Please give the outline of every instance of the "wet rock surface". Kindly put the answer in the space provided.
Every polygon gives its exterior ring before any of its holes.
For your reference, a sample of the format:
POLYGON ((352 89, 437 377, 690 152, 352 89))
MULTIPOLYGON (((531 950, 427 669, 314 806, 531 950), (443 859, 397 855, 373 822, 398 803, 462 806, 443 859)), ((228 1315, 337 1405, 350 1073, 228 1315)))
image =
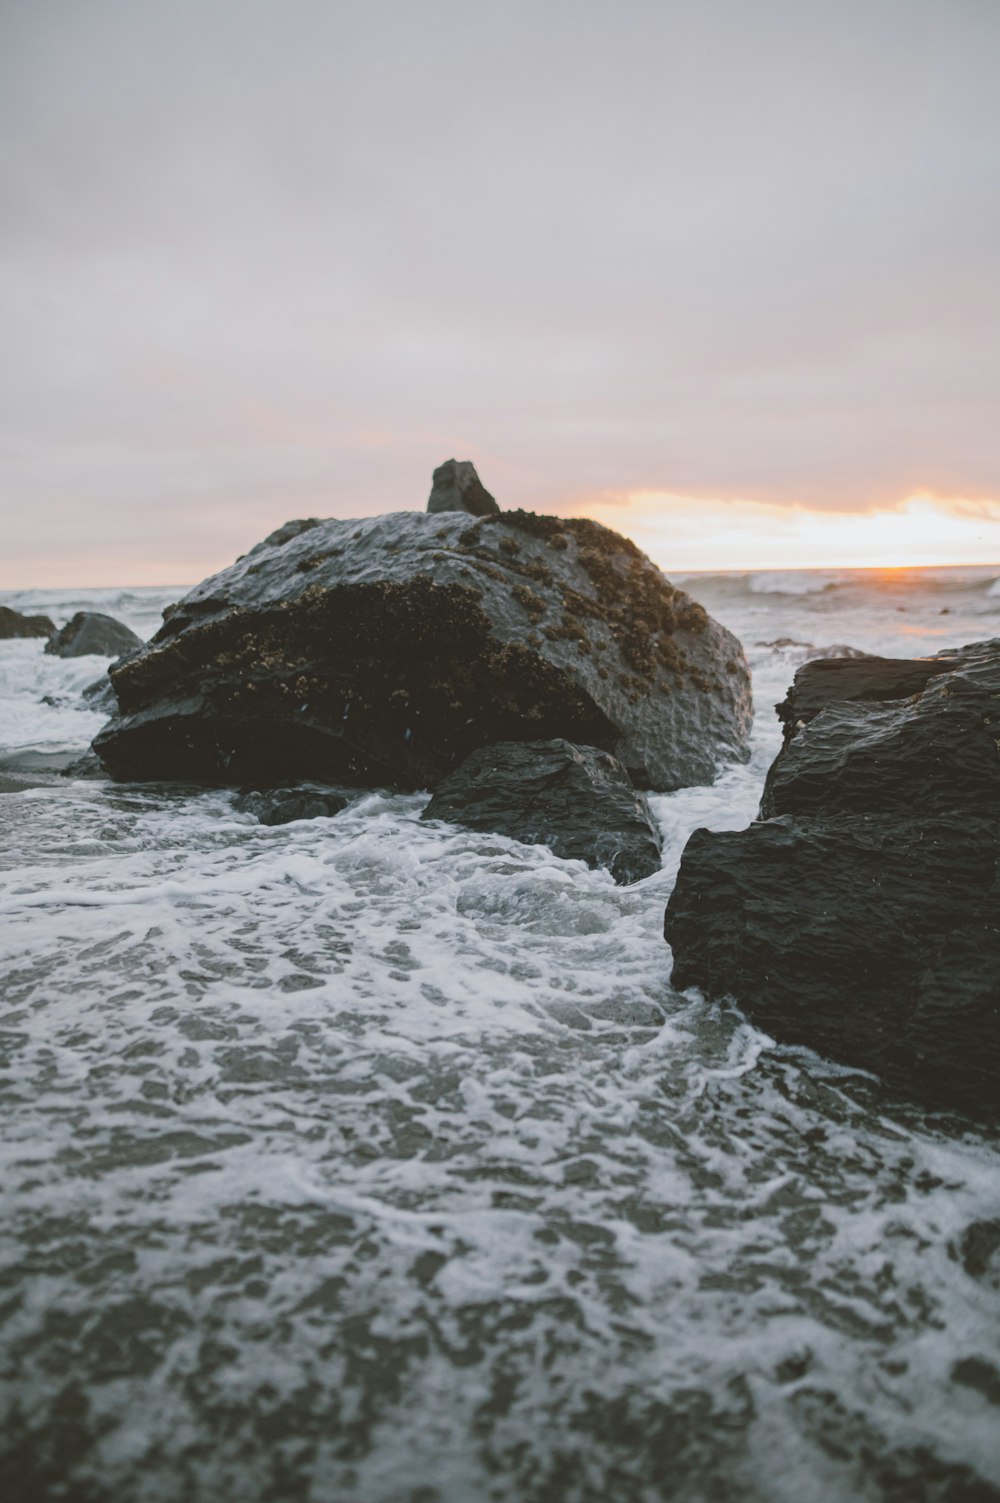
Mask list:
POLYGON ((56 631, 55 623, 45 615, 26 615, 6 606, 0 606, 0 640, 27 638, 52 637, 56 631))
POLYGON ((810 723, 820 711, 835 703, 852 702, 888 702, 908 699, 922 692, 931 679, 954 668, 955 660, 953 653, 931 658, 899 659, 851 651, 842 653, 833 648, 823 650, 821 657, 806 664, 797 673, 786 697, 776 708, 787 743, 801 726, 810 723))
POLYGON ((263 825, 276 826, 299 820, 333 816, 345 808, 352 799, 352 793, 311 785, 301 785, 296 787, 246 792, 235 797, 233 806, 236 810, 253 815, 263 825))
POLYGON ((712 998, 731 997, 780 1041, 805 1044, 838 1061, 872 1070, 895 1089, 992 1118, 1000 1109, 1000 886, 1000 640, 925 660, 821 660, 804 665, 780 710, 788 739, 768 774, 759 822, 740 832, 696 831, 687 845, 666 915, 665 934, 674 951, 673 985, 698 987, 712 998))
POLYGON ((115 657, 134 651, 143 645, 140 638, 124 624, 102 613, 90 612, 77 612, 68 623, 52 636, 46 647, 45 651, 62 657, 74 657, 92 655, 115 657))
POLYGON ((201 584, 173 609, 148 647, 111 673, 121 715, 95 739, 95 750, 118 779, 175 778, 266 787, 308 780, 336 784, 432 788, 475 748, 500 741, 562 738, 614 752, 640 786, 662 790, 713 780, 720 757, 744 755, 751 718, 748 670, 740 643, 685 593, 671 586, 634 544, 599 524, 512 511, 484 517, 406 512, 359 520, 287 524, 227 570, 201 584))
POLYGON ((561 858, 585 860, 592 867, 606 867, 620 884, 638 881, 660 869, 660 842, 646 798, 634 789, 625 769, 617 759, 597 749, 558 739, 546 742, 501 743, 472 753, 441 785, 421 815, 424 820, 442 819, 471 829, 507 835, 528 843, 546 844, 561 858))
POLYGON ((895 810, 917 818, 933 811, 1000 810, 1000 644, 999 640, 929 659, 816 660, 801 667, 785 700, 777 708, 784 727, 785 744, 767 775, 760 815, 848 812, 874 814, 895 810))

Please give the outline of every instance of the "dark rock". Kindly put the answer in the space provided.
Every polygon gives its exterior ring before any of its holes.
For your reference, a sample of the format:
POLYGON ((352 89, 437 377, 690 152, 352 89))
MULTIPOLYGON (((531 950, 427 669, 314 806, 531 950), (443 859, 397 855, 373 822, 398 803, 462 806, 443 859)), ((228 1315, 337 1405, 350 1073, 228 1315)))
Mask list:
POLYGON ((930 678, 949 671, 955 665, 950 657, 919 659, 898 659, 861 654, 835 657, 830 654, 809 662, 799 669, 785 698, 775 709, 782 723, 785 742, 830 704, 842 702, 883 702, 906 699, 922 692, 930 678))
POLYGON ((302 786, 244 793, 234 799, 233 806, 236 810, 254 815, 262 825, 275 826, 301 820, 333 816, 346 807, 352 796, 326 787, 302 786))
POLYGON ((960 1242, 959 1255, 963 1268, 972 1277, 986 1280, 1000 1290, 1000 1220, 985 1220, 971 1223, 965 1230, 960 1242))
POLYGON ((64 657, 95 655, 105 657, 116 657, 139 648, 143 645, 140 638, 125 625, 104 614, 91 612, 79 612, 48 641, 45 652, 64 657))
POLYGON ((500 509, 494 498, 483 486, 471 461, 458 461, 450 458, 433 472, 431 493, 426 508, 428 513, 461 512, 478 517, 500 513, 500 509))
POLYGON ((762 812, 767 817, 742 832, 695 831, 685 850, 664 926, 675 957, 672 981, 679 988, 696 986, 712 998, 732 997, 761 1026, 781 1041, 804 1044, 839 1061, 874 1071, 894 1089, 990 1118, 1000 1112, 1000 755, 1000 644, 999 640, 926 660, 817 661, 802 668, 780 712, 789 738, 767 777, 762 812))
MULTIPOLYGON (((321 525, 321 519, 313 518, 290 520, 271 534, 266 541, 273 546, 280 546, 305 532, 321 525)), ((163 620, 167 621, 177 608, 179 602, 175 602, 165 608, 162 614, 163 620)))
POLYGON ((762 818, 784 813, 900 812, 942 812, 955 807, 1000 810, 1000 645, 983 645, 924 660, 818 660, 801 667, 785 700, 776 708, 784 726, 784 745, 767 776, 761 806, 762 818))
POLYGON ((27 616, 9 607, 0 606, 0 640, 51 637, 56 631, 55 625, 48 616, 41 615, 27 616))
POLYGON ((81 696, 90 710, 103 713, 110 717, 116 715, 118 709, 117 698, 110 677, 110 669, 119 667, 136 655, 137 649, 133 648, 119 656, 100 677, 89 684, 81 692, 81 696))
POLYGON ((616 758, 591 746, 576 746, 560 739, 545 742, 508 742, 476 750, 442 782, 421 816, 424 820, 442 819, 473 830, 503 834, 528 843, 547 844, 557 856, 608 868, 618 883, 631 883, 649 875, 660 868, 660 842, 646 798, 634 789, 626 770, 616 758))
POLYGON ((969 1387, 977 1391, 992 1405, 1000 1408, 1000 1372, 992 1363, 981 1357, 970 1356, 953 1363, 950 1375, 953 1382, 969 1387))
POLYGON ((294 533, 285 527, 181 601, 147 647, 110 674, 122 715, 95 739, 95 748, 115 778, 167 778, 268 787, 307 780, 353 786, 433 787, 474 749, 500 741, 566 738, 617 754, 639 786, 666 789, 712 780, 720 756, 744 756, 751 717, 748 671, 740 644, 685 593, 672 587, 634 544, 598 524, 513 511, 486 517, 408 512, 354 521, 329 520, 294 533))

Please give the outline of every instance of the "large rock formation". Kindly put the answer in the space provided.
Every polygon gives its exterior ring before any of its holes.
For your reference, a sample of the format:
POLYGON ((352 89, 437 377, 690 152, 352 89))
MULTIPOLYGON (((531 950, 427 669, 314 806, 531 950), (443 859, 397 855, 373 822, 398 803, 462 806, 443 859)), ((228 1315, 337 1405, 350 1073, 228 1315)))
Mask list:
POLYGON ((0 640, 13 639, 51 637, 56 632, 56 627, 49 617, 42 615, 27 616, 9 607, 0 606, 0 640))
POLYGON ((1000 1107, 1000 639, 924 660, 865 659, 811 662, 800 669, 780 711, 787 741, 768 775, 759 822, 737 833, 696 832, 686 847, 664 930, 674 952, 673 985, 700 987, 709 997, 733 997, 757 1023, 782 1041, 803 1043, 841 1062, 865 1068, 926 1099, 993 1116, 1000 1107))
POLYGON ((633 787, 623 764, 606 752, 558 739, 544 742, 501 743, 475 751, 442 782, 420 817, 449 821, 473 830, 504 834, 528 843, 546 844, 561 858, 582 860, 594 867, 606 867, 618 883, 633 883, 653 873, 660 867, 660 841, 646 798, 633 787))
POLYGON ((173 778, 267 786, 306 778, 325 783, 432 787, 474 749, 498 741, 564 738, 614 752, 640 786, 662 790, 712 780, 720 757, 744 755, 751 717, 748 670, 740 644, 626 539, 595 523, 514 511, 484 517, 406 512, 372 518, 289 523, 232 566, 202 584, 168 612, 164 625, 144 650, 110 672, 121 712, 93 743, 106 766, 118 778, 173 778))
POLYGON ((140 638, 124 624, 105 614, 93 612, 79 612, 47 642, 45 652, 63 657, 75 657, 93 655, 114 659, 125 653, 133 652, 143 645, 140 638))

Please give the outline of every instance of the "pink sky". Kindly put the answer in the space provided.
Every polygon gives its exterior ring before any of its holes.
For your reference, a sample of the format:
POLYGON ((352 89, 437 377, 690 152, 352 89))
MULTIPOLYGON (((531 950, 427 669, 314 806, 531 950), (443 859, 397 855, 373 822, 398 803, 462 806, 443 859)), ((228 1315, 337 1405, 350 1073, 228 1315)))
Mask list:
POLYGON ((337 6, 318 0, 222 0, 206 8, 170 0, 55 0, 4 9, 0 30, 0 588, 197 581, 293 515, 349 516, 424 506, 433 467, 450 455, 472 458, 502 505, 592 515, 631 534, 667 569, 1000 561, 1000 5, 964 0, 625 0, 615 8, 589 0, 474 8, 460 0, 337 6))
MULTIPOLYGON (((590 517, 631 537, 666 571, 792 568, 883 567, 1000 563, 1000 503, 940 499, 918 494, 897 504, 861 513, 825 510, 744 500, 695 499, 655 492, 640 492, 629 495, 596 495, 558 504, 563 513, 590 517)), ((64 559, 53 552, 40 552, 33 568, 20 561, 15 569, 0 567, 0 588, 24 588, 24 580, 47 586, 114 585, 189 585, 222 568, 286 518, 263 507, 242 519, 240 532, 224 508, 206 508, 194 535, 162 536, 151 557, 136 556, 132 539, 123 535, 119 549, 89 553, 84 545, 64 559)), ((350 515, 319 506, 319 515, 350 515)))

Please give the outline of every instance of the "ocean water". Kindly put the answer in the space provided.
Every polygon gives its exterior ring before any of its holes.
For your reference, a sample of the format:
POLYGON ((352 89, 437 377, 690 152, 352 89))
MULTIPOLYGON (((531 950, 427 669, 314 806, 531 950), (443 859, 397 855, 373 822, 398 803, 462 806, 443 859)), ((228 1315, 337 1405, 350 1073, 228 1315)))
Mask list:
MULTIPOLYGON (((420 1503, 660 1503, 986 1502, 1000 1497, 1000 1142, 972 1123, 887 1098, 875 1080, 773 1042, 732 1010, 671 990, 661 919, 686 836, 696 825, 738 829, 752 817, 780 733, 772 708, 811 648, 835 645, 917 655, 1000 634, 1000 569, 675 576, 746 643, 758 709, 751 763, 724 769, 715 784, 652 800, 665 837, 664 870, 630 889, 537 847, 418 822, 424 797, 371 793, 334 818, 269 829, 234 811, 226 791, 75 781, 51 773, 103 723, 78 698, 105 664, 45 657, 40 642, 0 642, 0 765, 38 768, 39 786, 0 796, 0 1153, 0 1474, 5 1502, 420 1503)), ((177 590, 7 592, 2 602, 64 620, 79 608, 105 609, 147 636, 177 590)))

